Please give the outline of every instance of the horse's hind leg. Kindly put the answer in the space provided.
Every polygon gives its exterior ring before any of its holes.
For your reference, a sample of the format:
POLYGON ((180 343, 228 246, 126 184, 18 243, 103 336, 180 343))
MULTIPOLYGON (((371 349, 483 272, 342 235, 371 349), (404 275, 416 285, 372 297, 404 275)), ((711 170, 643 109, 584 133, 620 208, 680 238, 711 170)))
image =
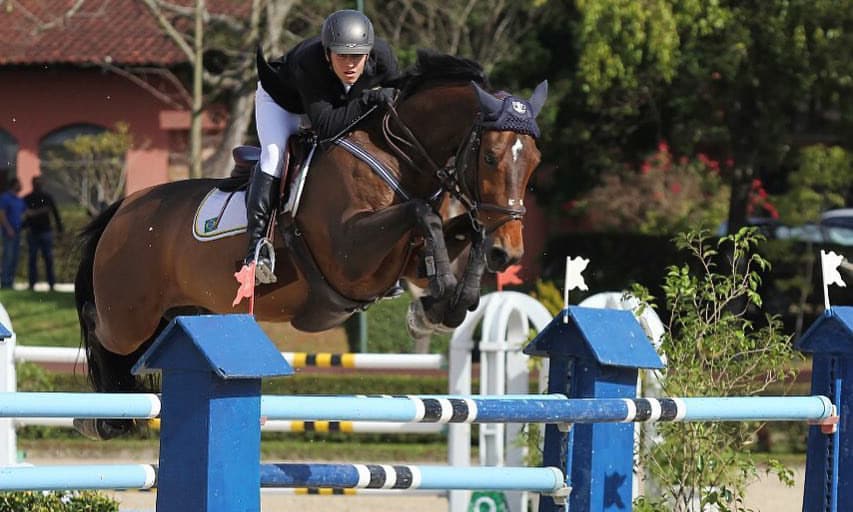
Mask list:
MULTIPOLYGON (((88 378, 95 392, 119 393, 148 392, 154 391, 156 384, 152 379, 136 377, 130 371, 166 323, 161 323, 157 333, 130 354, 122 355, 108 351, 96 336, 94 326, 96 319, 95 307, 88 302, 83 308, 82 313, 83 321, 87 324, 84 333, 84 344, 86 348, 88 378)), ((138 430, 140 425, 139 421, 130 419, 101 419, 86 418, 73 420, 75 428, 87 437, 103 440, 126 435, 138 430)))

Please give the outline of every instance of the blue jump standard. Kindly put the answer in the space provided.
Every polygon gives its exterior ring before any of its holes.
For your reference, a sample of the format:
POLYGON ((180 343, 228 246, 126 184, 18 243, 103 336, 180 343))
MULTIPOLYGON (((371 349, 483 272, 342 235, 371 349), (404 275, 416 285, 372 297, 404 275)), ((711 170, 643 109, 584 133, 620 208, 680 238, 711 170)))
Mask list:
MULTIPOLYGON (((821 420, 833 415, 832 402, 825 396, 661 398, 569 399, 559 393, 532 397, 528 395, 499 397, 413 396, 261 396, 261 415, 268 419, 319 421, 378 421, 416 423, 505 423, 509 422, 584 423, 665 421, 776 421, 821 420)), ((0 393, 0 417, 155 418, 160 412, 160 399, 152 394, 32 393, 0 393)))

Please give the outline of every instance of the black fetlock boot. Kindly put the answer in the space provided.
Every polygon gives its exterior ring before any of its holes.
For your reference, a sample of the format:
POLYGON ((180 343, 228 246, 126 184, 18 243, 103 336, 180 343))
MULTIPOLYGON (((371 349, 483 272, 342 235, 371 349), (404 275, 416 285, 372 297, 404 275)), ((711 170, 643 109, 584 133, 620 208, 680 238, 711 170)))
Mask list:
MULTIPOLYGON (((272 209, 275 205, 278 196, 280 179, 274 177, 256 168, 253 172, 246 195, 247 223, 247 233, 249 237, 248 252, 244 263, 249 264, 255 260, 256 249, 259 242, 266 236, 267 228, 272 209)), ((255 278, 257 284, 275 283, 276 279, 269 255, 263 247, 256 263, 255 278)))

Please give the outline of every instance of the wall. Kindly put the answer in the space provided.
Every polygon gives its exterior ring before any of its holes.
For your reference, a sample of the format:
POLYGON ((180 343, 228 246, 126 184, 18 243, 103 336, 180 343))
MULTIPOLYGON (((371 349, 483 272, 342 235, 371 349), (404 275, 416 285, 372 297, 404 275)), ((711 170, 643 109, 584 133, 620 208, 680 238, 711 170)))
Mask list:
POLYGON ((0 69, 0 128, 12 135, 19 144, 17 168, 25 193, 29 191, 32 176, 39 174, 38 148, 40 140, 52 131, 71 124, 86 123, 112 128, 119 121, 128 122, 134 137, 134 147, 127 155, 128 170, 127 183, 128 193, 168 180, 169 133, 160 126, 160 111, 169 108, 142 88, 119 76, 96 69, 88 69, 44 66, 36 69, 8 68, 0 69))

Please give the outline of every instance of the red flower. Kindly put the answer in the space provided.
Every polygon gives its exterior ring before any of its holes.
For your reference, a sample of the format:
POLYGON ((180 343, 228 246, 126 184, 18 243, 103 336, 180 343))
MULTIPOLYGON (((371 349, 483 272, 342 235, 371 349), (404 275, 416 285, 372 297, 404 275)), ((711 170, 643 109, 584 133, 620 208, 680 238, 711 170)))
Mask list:
POLYGON ((664 140, 663 140, 659 142, 658 147, 658 151, 662 153, 668 153, 669 151, 669 147, 666 141, 664 140))
POLYGON ((673 182, 669 187, 672 193, 677 194, 681 191, 682 187, 683 186, 679 183, 677 182, 673 182))

